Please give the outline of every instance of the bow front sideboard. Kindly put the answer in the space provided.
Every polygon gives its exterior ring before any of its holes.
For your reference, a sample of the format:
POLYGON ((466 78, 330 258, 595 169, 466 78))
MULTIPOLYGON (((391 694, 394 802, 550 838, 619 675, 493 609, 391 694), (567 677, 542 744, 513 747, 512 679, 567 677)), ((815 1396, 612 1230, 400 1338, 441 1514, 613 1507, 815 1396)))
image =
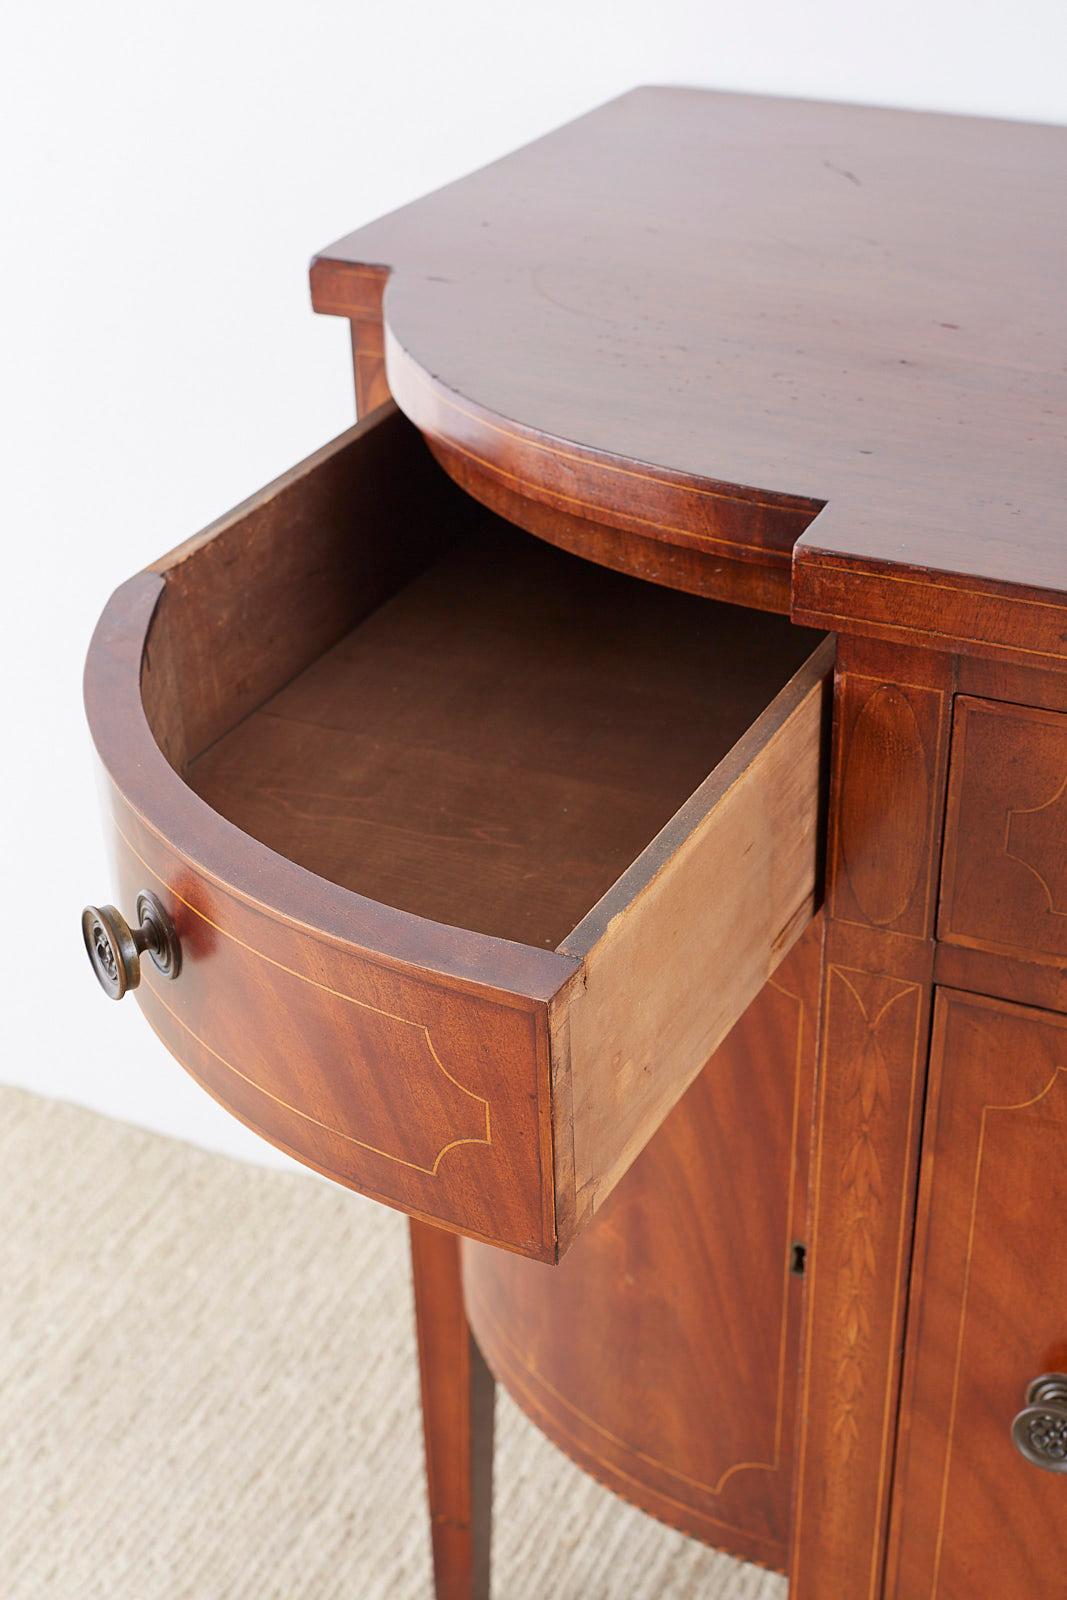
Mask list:
POLYGON ((231 1113, 312 1168, 410 1214, 435 1576, 440 1600, 488 1594, 494 1380, 573 1458, 622 1497, 693 1537, 788 1574, 793 1600, 1007 1600, 1067 1593, 1067 129, 675 89, 640 89, 322 251, 310 267, 313 306, 350 324, 359 422, 331 444, 116 591, 91 643, 85 686, 115 857, 114 901, 82 917, 89 958, 110 995, 131 991, 165 1046, 231 1113))

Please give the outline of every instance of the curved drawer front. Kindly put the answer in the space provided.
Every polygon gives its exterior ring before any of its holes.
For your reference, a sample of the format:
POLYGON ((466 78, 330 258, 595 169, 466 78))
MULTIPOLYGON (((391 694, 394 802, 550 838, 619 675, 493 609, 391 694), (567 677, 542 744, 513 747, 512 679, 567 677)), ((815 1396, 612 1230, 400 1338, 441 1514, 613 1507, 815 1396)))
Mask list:
POLYGON ((116 792, 112 803, 120 903, 132 905, 142 886, 157 892, 174 919, 183 949, 182 973, 172 984, 146 963, 137 995, 146 1019, 174 1055, 222 1104, 271 1141, 328 1175, 372 1195, 538 1257, 554 1253, 554 1229, 547 1089, 547 1005, 518 997, 494 999, 442 976, 383 962, 246 902, 210 879, 141 822, 116 792))
POLYGON ((422 1217, 539 1259, 555 1260, 601 1204, 812 917, 816 901, 824 732, 832 648, 781 621, 652 588, 560 553, 489 517, 441 474, 415 430, 388 406, 113 596, 94 637, 85 678, 89 719, 106 773, 122 913, 151 889, 175 922, 183 957, 175 982, 144 959, 138 996, 145 1016, 173 1055, 226 1107, 269 1140, 330 1177, 422 1217))

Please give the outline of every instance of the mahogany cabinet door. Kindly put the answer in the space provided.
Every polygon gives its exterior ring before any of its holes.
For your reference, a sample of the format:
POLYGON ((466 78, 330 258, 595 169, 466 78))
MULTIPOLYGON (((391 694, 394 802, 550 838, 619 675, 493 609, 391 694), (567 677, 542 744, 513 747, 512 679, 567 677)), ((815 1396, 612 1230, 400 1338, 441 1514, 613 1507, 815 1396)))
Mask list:
POLYGON ((936 1001, 929 1100, 922 1163, 917 1241, 887 1594, 899 1600, 1049 1600, 1067 1593, 1067 1473, 1058 1470, 1055 1420, 1042 1429, 1050 1471, 1030 1463, 1013 1443, 1012 1426, 1034 1379, 1067 1370, 1067 1017, 957 991, 940 990, 936 1001))

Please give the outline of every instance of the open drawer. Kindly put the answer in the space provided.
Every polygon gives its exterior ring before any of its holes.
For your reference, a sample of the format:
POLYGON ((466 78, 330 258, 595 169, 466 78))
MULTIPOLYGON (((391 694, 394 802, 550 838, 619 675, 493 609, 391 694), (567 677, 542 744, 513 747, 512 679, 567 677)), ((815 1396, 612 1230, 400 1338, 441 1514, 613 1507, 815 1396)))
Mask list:
POLYGON ((470 500, 437 468, 417 432, 390 404, 221 521, 116 591, 95 632, 85 676, 90 725, 107 775, 121 909, 130 920, 140 891, 152 891, 173 920, 182 958, 173 982, 145 957, 137 994, 148 1021, 174 1055, 221 1103, 268 1139, 330 1177, 418 1215, 541 1259, 554 1260, 599 1205, 812 917, 817 887, 830 643, 783 620, 643 584, 534 540, 470 500))

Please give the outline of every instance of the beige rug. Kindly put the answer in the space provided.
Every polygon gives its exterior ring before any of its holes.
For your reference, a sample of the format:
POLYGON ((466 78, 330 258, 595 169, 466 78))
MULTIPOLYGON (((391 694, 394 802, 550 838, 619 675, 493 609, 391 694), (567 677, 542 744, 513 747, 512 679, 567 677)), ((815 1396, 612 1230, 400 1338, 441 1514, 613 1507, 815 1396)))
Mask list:
MULTIPOLYGON (((431 1593, 405 1222, 395 1213, 310 1178, 257 1169, 15 1090, 0 1088, 0 1375, 0 1593, 4 1600, 429 1600, 431 1593)), ((502 1395, 498 1401, 494 1600, 784 1600, 785 1581, 716 1555, 622 1504, 564 1459, 502 1395)))

